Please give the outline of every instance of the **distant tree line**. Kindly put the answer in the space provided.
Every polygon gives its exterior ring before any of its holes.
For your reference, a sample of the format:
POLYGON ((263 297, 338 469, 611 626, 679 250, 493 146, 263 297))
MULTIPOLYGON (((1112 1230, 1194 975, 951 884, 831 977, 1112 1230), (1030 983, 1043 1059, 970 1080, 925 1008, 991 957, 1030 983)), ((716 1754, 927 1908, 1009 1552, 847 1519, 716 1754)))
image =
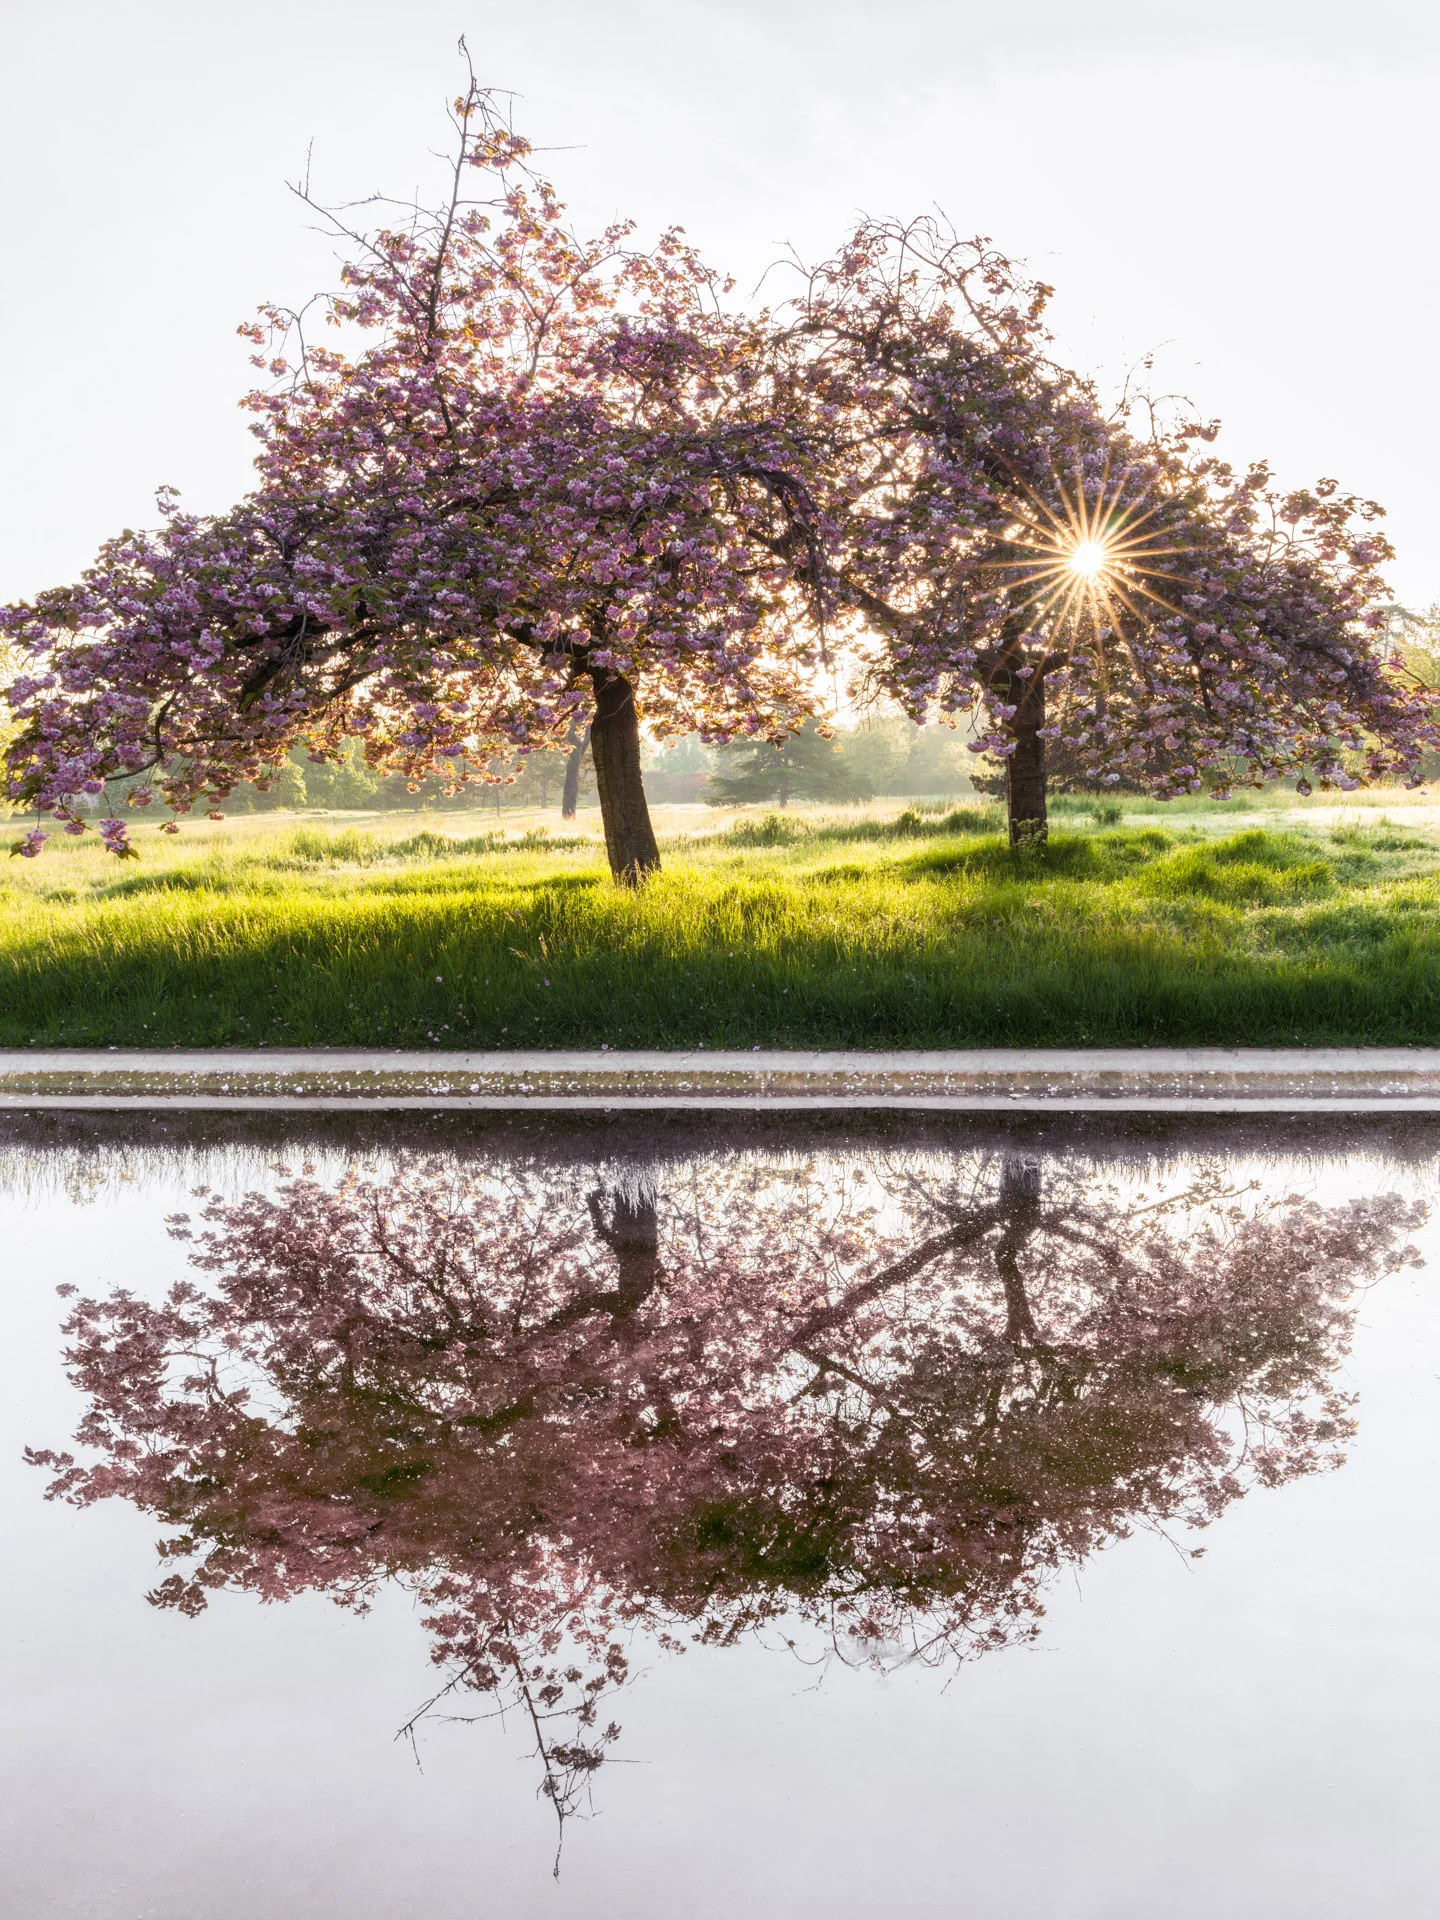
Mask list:
MULTIPOLYGON (((792 801, 844 803, 880 796, 944 796, 968 791, 975 762, 965 753, 963 737, 945 728, 919 728, 901 716, 874 718, 823 739, 813 722, 777 747, 767 741, 707 749, 695 736, 645 751, 644 770, 647 791, 658 804, 694 803, 787 805, 792 801)), ((360 741, 350 740, 334 758, 318 762, 296 747, 266 787, 238 786, 224 805, 231 814, 305 810, 473 809, 478 806, 561 808, 570 748, 536 752, 515 763, 508 783, 453 792, 440 779, 413 781, 366 766, 360 741)), ((588 748, 579 759, 578 806, 594 807, 598 795, 588 748)))

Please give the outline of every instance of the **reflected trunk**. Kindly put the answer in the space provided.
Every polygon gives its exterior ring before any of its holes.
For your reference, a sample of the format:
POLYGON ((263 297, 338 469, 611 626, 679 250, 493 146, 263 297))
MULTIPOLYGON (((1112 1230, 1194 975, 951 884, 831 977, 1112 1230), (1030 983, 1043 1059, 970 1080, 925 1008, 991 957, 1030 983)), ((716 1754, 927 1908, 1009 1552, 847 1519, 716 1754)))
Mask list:
POLYGON ((633 1314, 654 1292, 662 1273, 659 1251, 659 1222, 656 1190, 652 1184, 644 1183, 633 1188, 613 1187, 607 1195, 600 1189, 588 1196, 588 1209, 597 1234, 617 1258, 618 1280, 612 1310, 617 1318, 633 1314))
POLYGON ((1004 1289, 1007 1323, 1007 1338, 1012 1345, 1032 1347, 1040 1343, 1040 1335, 1029 1300, 1020 1263, 1020 1255, 1040 1224, 1042 1182, 1041 1166, 1037 1160, 1005 1160, 1001 1170, 999 1210, 1003 1226, 996 1252, 996 1267, 1004 1289))

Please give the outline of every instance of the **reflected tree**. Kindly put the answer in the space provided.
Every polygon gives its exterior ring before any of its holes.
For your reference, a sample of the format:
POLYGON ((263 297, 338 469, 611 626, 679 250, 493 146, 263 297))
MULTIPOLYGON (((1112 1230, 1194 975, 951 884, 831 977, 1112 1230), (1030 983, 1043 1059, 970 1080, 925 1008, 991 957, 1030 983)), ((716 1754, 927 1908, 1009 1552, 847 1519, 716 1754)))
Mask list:
POLYGON ((324 1183, 307 1173, 234 1203, 213 1195, 169 1228, 190 1244, 194 1273, 157 1304, 125 1291, 76 1302, 67 1324, 71 1375, 88 1400, 72 1453, 31 1452, 52 1474, 50 1494, 82 1505, 120 1495, 168 1526, 155 1604, 194 1614, 218 1588, 275 1600, 313 1589, 360 1609, 391 1579, 418 1595, 444 1684, 422 1713, 455 1711, 468 1693, 528 1718, 561 1830, 620 1731, 605 1715, 637 1634, 672 1650, 757 1633, 871 1666, 958 1660, 1035 1634, 1052 1574, 1139 1527, 1203 1528, 1253 1485, 1275 1486, 1338 1462, 1353 1416, 1336 1380, 1362 1285, 1416 1257, 1404 1238, 1422 1214, 1393 1195, 1330 1208, 1201 1179, 1182 1192, 1143 1192, 1017 1156, 843 1167, 732 1160, 596 1185, 566 1174, 475 1174, 438 1161, 324 1183))

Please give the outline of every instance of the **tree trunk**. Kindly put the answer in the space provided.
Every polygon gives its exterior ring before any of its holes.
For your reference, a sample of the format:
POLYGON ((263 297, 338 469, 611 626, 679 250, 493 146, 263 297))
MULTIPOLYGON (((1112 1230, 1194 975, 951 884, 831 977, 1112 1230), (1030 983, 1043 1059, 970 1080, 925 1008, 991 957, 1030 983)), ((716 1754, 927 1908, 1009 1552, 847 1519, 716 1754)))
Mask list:
POLYGON ((1018 685, 1019 699, 1010 725, 1016 741, 1015 750, 1006 761, 1006 785, 1009 834, 1011 847, 1044 845, 1048 836, 1046 797, 1045 742, 1039 731, 1045 724, 1044 676, 1039 671, 1018 685))
POLYGON ((577 813, 581 770, 584 756, 590 745, 591 730, 588 724, 568 755, 566 762, 561 805, 562 819, 574 819, 577 813))
POLYGON ((996 1265, 1004 1289, 1007 1314, 1007 1338, 1013 1346, 1031 1346, 1039 1344, 1039 1331, 1032 1312, 1019 1257, 1038 1226, 1042 1189, 1042 1172, 1038 1160, 1007 1158, 1002 1162, 998 1210, 1004 1223, 996 1251, 996 1265))
POLYGON ((644 1180, 631 1190, 615 1187, 609 1190, 610 1218, 605 1218, 603 1189, 589 1195, 588 1204, 593 1224, 604 1244, 616 1255, 619 1271, 612 1310, 617 1318, 632 1314, 652 1296, 662 1272, 659 1254, 657 1193, 653 1185, 644 1180))
POLYGON ((633 686, 624 676, 598 667, 591 674, 596 699, 590 741, 609 862, 616 882, 634 886, 661 865, 642 780, 638 715, 633 686))

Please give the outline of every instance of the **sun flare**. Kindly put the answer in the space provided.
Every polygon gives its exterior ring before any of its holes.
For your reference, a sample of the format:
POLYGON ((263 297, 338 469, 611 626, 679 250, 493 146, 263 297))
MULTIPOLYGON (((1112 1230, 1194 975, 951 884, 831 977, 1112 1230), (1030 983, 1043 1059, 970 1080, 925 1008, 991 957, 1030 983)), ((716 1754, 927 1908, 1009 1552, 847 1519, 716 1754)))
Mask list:
POLYGON ((1050 504, 1027 486, 1030 511, 1020 510, 1008 536, 1014 558, 992 562, 992 570, 1004 576, 990 595, 1002 597, 1057 639, 1068 632, 1073 640, 1086 625, 1098 640, 1105 628, 1118 633, 1127 615, 1140 624, 1156 610, 1174 611, 1156 588, 1162 580, 1177 578, 1162 565, 1165 557, 1179 552, 1153 524, 1161 509, 1158 502, 1145 507, 1142 499, 1126 500, 1126 478, 1112 484, 1107 472, 1091 492, 1079 474, 1072 493, 1056 475, 1050 504))
POLYGON ((1096 540, 1082 540, 1073 547, 1068 562, 1071 573, 1086 579, 1095 579, 1106 570, 1108 559, 1105 544, 1096 540))

